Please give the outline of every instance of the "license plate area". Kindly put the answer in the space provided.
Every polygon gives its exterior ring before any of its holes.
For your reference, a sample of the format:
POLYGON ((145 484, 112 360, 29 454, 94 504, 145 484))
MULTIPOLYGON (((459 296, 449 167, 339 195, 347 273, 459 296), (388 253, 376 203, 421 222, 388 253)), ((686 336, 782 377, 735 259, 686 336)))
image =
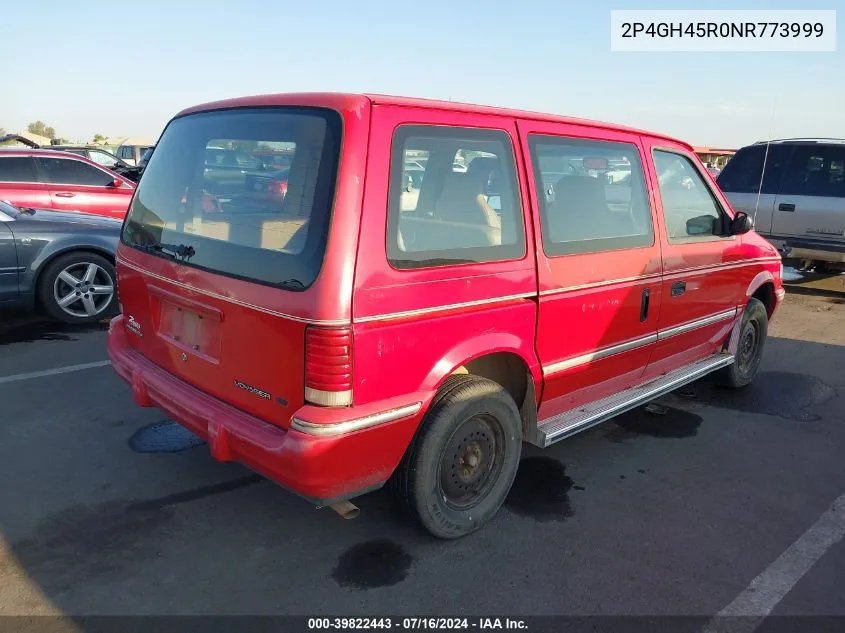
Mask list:
POLYGON ((217 364, 220 358, 221 344, 222 313, 218 309, 199 302, 181 297, 163 289, 150 287, 151 298, 159 305, 154 306, 154 312, 158 314, 157 336, 168 344, 176 347, 189 354, 201 357, 210 362, 217 364))

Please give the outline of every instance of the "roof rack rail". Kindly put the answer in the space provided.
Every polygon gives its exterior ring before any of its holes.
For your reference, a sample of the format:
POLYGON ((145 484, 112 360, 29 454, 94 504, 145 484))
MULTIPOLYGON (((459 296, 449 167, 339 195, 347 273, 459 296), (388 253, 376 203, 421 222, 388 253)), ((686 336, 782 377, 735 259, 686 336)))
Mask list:
POLYGON ((767 141, 758 141, 753 144, 757 145, 769 143, 790 142, 828 142, 832 141, 839 142, 845 142, 845 138, 831 137, 791 137, 793 138, 774 139, 767 141))

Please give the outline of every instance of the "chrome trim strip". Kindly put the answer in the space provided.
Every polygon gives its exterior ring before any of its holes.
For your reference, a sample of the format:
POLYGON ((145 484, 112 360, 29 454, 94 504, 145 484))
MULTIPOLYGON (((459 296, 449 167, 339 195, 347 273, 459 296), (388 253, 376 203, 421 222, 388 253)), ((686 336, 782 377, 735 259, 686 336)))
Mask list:
POLYGON ((118 258, 116 263, 153 278, 199 294, 211 297, 223 301, 268 314, 274 316, 298 322, 312 325, 335 326, 350 325, 350 320, 323 320, 309 319, 275 311, 259 306, 228 297, 209 291, 197 288, 174 279, 162 276, 133 264, 122 258, 118 258))
POLYGON ((658 331, 657 336, 657 340, 663 340, 703 327, 716 323, 734 318, 738 311, 737 307, 731 309, 673 327, 658 331))
POLYGON ((614 279, 597 282, 544 290, 540 292, 540 296, 549 296, 574 291, 652 279, 670 279, 676 276, 699 272, 706 272, 712 270, 737 268, 758 263, 780 261, 779 257, 762 257, 735 262, 711 264, 661 273, 614 279))
POLYGON ((618 284, 638 281, 652 279, 660 279, 662 273, 653 273, 653 274, 630 277, 603 281, 546 290, 540 292, 540 296, 548 296, 567 292, 600 287, 618 284))
POLYGON ((737 307, 732 309, 709 315, 709 316, 659 331, 655 334, 629 340, 619 344, 598 349, 596 351, 554 362, 543 367, 543 376, 549 376, 580 365, 603 359, 616 354, 622 353, 703 327, 726 320, 734 318, 738 311, 737 307))
POLYGON ((422 407, 421 401, 412 404, 360 418, 332 424, 316 424, 294 417, 291 423, 291 429, 315 436, 334 436, 353 432, 394 421, 416 414, 422 407))
POLYGON ((599 349, 593 352, 555 362, 543 367, 543 372, 544 376, 548 376, 587 363, 631 350, 656 342, 658 338, 657 334, 652 334, 644 337, 630 340, 623 343, 599 349))
POLYGON ((717 270, 739 268, 750 265, 760 263, 781 261, 780 257, 765 257, 761 258, 756 258, 735 262, 712 264, 701 266, 669 271, 665 273, 664 278, 668 279, 679 275, 683 275, 691 273, 704 272, 712 270, 717 270))
POLYGON ((401 318, 417 316, 463 308, 481 306, 527 298, 531 298, 536 296, 536 292, 530 292, 506 296, 444 305, 399 312, 353 318, 354 323, 360 323, 392 320, 401 318))

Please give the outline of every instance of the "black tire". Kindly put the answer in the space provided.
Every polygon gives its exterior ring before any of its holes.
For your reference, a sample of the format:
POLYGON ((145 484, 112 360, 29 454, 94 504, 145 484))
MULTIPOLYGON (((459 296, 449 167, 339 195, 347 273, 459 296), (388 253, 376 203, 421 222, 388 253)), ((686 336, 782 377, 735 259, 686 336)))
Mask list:
POLYGON ((821 261, 816 261, 813 267, 813 271, 819 274, 834 274, 835 272, 827 262, 821 261))
MULTIPOLYGON (((87 324, 94 323, 115 315, 117 311, 116 271, 112 263, 101 255, 86 251, 76 251, 61 255, 50 262, 39 277, 37 292, 39 301, 51 317, 62 322, 72 324, 87 324), (60 274, 68 269, 83 271, 91 264, 97 267, 96 278, 86 286, 79 287, 77 295, 80 301, 65 308, 60 305, 56 295, 59 285, 62 293, 76 290, 72 285, 58 279, 60 274), (105 287, 110 284, 112 288, 110 299, 105 295, 94 295, 93 290, 105 287), (81 300, 90 298, 97 311, 89 315, 81 300), (93 292, 86 294, 85 289, 93 292)), ((81 277, 78 281, 84 281, 81 277)))
POLYGON ((461 375, 448 378, 430 407, 401 463, 391 478, 390 489, 402 509, 434 536, 444 539, 455 539, 473 532, 492 518, 503 504, 516 476, 522 446, 522 423, 516 404, 502 386, 490 380, 470 375, 461 375))
POLYGON ((750 298, 742 317, 738 347, 735 362, 719 371, 717 375, 718 383, 723 386, 735 389, 743 388, 752 382, 758 371, 766 341, 768 324, 768 313, 763 303, 755 298, 750 298))

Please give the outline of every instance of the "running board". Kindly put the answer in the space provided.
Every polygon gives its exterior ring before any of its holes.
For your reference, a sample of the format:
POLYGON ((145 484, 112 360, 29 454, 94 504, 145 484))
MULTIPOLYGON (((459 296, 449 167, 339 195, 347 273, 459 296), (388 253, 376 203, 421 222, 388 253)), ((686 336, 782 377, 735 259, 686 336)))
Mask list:
POLYGON ((541 447, 545 447, 587 429, 672 391, 734 362, 734 357, 726 353, 720 353, 663 375, 652 381, 627 390, 587 404, 577 409, 566 411, 538 423, 536 435, 532 443, 541 447))

